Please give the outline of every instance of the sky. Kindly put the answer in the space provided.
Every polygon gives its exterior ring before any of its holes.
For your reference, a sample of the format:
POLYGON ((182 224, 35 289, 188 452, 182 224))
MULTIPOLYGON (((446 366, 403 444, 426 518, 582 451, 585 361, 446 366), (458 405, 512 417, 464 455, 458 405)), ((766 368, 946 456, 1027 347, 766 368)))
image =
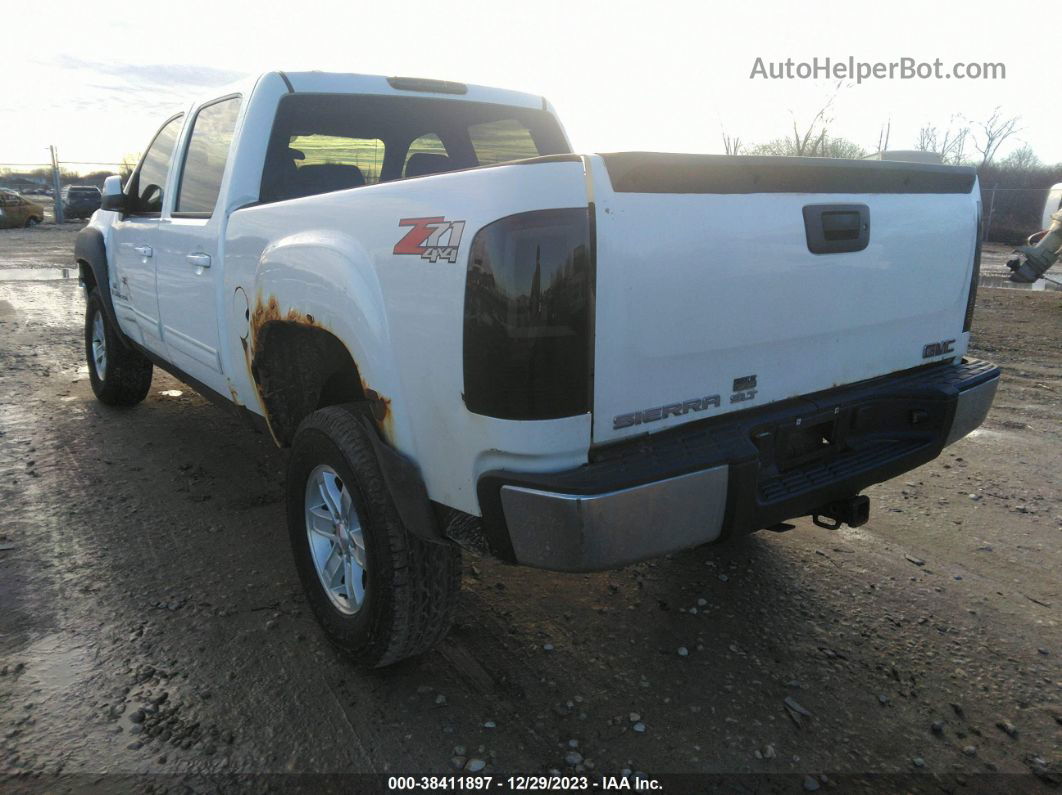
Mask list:
POLYGON ((723 131, 749 145, 773 139, 810 120, 831 96, 829 131, 875 151, 882 125, 891 122, 890 149, 913 149, 922 125, 944 128, 986 119, 997 106, 1005 116, 1020 116, 1020 131, 1001 148, 1000 155, 1028 143, 1045 163, 1062 162, 1062 111, 1057 99, 1058 50, 1046 46, 1042 31, 1058 28, 1049 3, 1028 0, 941 2, 774 2, 623 2, 469 0, 453 4, 412 1, 374 4, 326 0, 286 3, 184 0, 180 3, 140 4, 51 0, 20 6, 18 23, 8 25, 0 44, 6 67, 0 70, 0 164, 45 162, 49 143, 55 145, 63 162, 115 162, 142 149, 167 114, 243 75, 272 70, 319 70, 428 77, 505 87, 547 96, 556 108, 577 152, 648 150, 686 152, 723 152, 723 131), (1006 79, 848 80, 750 79, 755 63, 813 59, 942 62, 946 72, 957 62, 1004 63, 1006 79))

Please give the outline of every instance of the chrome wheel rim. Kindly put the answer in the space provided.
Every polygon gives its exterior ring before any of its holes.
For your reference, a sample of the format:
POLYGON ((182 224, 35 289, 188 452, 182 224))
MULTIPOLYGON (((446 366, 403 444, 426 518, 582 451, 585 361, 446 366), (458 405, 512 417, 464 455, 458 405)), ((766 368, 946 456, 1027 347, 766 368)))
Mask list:
POLYGON ((93 320, 91 345, 93 362, 97 376, 101 380, 105 379, 107 363, 106 344, 104 325, 102 314, 97 311, 94 316, 93 320))
POLYGON ((365 600, 367 562, 362 524, 349 490, 334 469, 327 465, 320 465, 311 472, 307 480, 305 496, 305 522, 310 553, 319 579, 333 606, 345 615, 352 615, 358 612, 365 600))

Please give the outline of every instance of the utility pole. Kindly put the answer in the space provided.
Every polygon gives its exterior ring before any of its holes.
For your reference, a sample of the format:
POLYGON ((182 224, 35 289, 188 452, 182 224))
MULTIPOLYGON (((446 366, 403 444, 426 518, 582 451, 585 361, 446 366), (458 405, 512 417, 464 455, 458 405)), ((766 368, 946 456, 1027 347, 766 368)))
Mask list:
POLYGON ((985 225, 983 232, 983 241, 986 242, 989 240, 989 235, 991 228, 994 211, 995 200, 998 183, 997 186, 990 189, 990 196, 987 222, 985 225))
POLYGON ((56 151, 54 145, 49 146, 51 158, 53 186, 54 194, 54 211, 55 223, 60 224, 64 222, 61 193, 60 175, 56 151))

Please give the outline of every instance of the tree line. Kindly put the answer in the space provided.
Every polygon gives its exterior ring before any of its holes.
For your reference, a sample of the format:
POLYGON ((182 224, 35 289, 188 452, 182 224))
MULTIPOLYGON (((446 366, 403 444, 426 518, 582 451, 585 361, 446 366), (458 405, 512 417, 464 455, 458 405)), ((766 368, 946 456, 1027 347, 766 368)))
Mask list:
MULTIPOLYGON (((99 169, 84 173, 72 169, 59 167, 60 186, 73 185, 91 185, 101 188, 107 177, 117 174, 125 181, 131 174, 139 157, 128 154, 115 169, 99 169)), ((26 190, 35 187, 53 188, 53 176, 51 166, 42 166, 35 168, 0 168, 0 183, 18 190, 26 190)))

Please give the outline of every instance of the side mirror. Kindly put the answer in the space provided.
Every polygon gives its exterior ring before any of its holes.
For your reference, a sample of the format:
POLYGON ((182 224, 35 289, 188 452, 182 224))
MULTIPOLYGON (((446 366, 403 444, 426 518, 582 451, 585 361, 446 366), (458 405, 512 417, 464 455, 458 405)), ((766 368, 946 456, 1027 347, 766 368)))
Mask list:
POLYGON ((102 191, 101 208, 103 210, 125 213, 127 204, 126 197, 122 189, 121 177, 113 175, 106 178, 102 191))

